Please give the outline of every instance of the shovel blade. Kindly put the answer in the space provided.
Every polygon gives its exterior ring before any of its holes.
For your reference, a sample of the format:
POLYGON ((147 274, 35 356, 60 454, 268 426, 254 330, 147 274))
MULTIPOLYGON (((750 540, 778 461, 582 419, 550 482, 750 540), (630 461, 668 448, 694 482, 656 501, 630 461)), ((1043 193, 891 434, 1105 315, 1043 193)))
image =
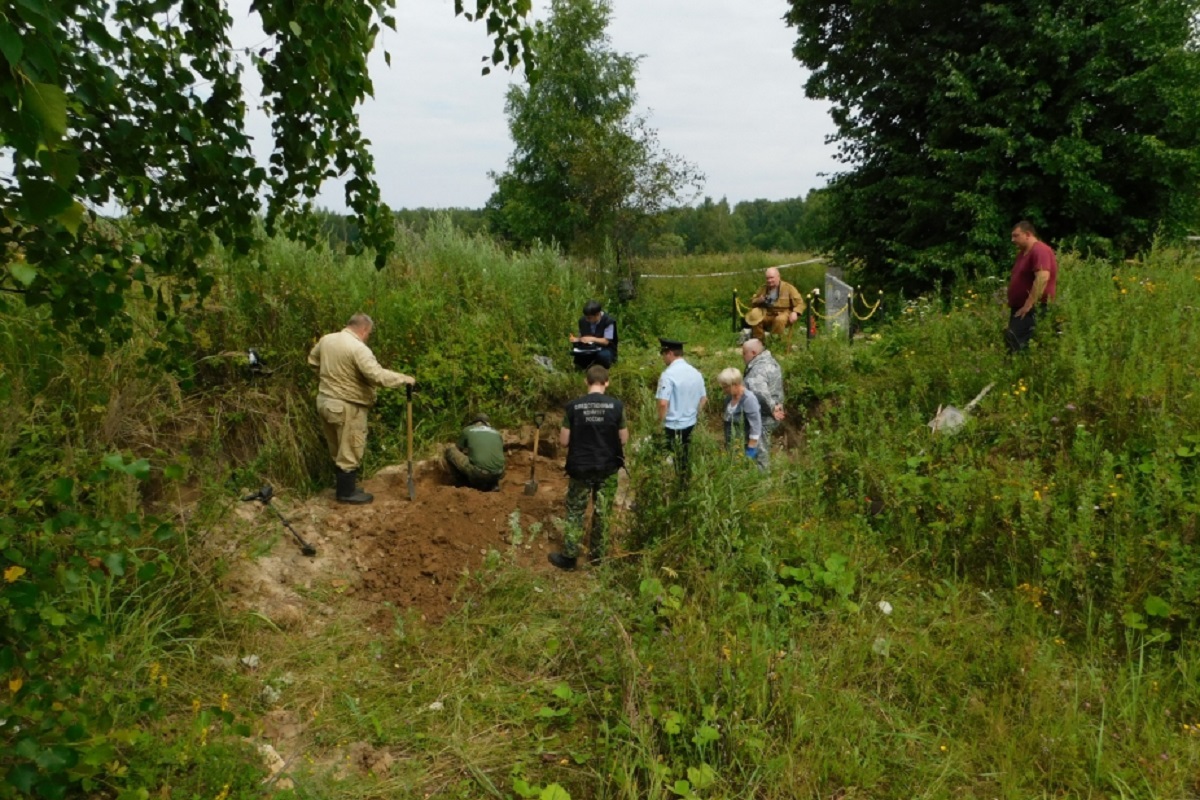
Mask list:
POLYGON ((538 484, 536 480, 532 480, 525 483, 524 488, 524 495, 533 495, 537 492, 538 484))

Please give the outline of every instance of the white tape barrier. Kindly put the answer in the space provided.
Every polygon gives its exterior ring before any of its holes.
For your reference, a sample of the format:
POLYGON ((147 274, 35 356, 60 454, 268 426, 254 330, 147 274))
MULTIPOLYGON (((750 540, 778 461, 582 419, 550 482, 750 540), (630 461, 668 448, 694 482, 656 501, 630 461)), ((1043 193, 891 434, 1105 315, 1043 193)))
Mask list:
MULTIPOLYGON (((759 269, 694 275, 690 274, 642 274, 637 277, 641 279, 687 279, 732 276, 741 274, 760 273, 764 269, 759 269)), ((779 265, 773 268, 779 269, 825 262, 824 258, 819 257, 803 261, 779 265)))

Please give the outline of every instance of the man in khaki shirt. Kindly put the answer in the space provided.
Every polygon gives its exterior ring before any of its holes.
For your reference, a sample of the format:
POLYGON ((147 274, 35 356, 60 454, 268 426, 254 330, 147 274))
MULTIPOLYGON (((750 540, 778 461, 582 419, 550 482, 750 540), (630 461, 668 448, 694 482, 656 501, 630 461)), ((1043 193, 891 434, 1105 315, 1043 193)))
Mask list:
POLYGON ((319 385, 316 403, 331 457, 335 463, 337 500, 344 503, 365 504, 372 502, 373 496, 356 487, 357 472, 365 450, 368 411, 376 399, 376 386, 391 388, 415 384, 414 378, 382 368, 366 343, 373 329, 373 322, 369 316, 358 313, 352 316, 343 330, 323 336, 309 352, 308 363, 319 371, 319 385))
POLYGON ((765 283, 751 299, 751 306, 762 310, 763 317, 752 326, 752 338, 762 341, 766 332, 780 337, 789 325, 795 324, 806 307, 802 295, 792 284, 782 281, 778 269, 772 266, 765 271, 765 283))

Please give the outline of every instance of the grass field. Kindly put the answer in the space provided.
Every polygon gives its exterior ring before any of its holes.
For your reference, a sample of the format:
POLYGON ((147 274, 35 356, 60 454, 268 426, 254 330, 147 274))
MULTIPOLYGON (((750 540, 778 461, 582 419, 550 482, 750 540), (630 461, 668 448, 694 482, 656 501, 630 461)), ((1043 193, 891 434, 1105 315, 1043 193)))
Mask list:
MULTIPOLYGON (((543 372, 528 357, 542 353, 566 365, 561 341, 590 291, 575 267, 550 251, 516 258, 443 226, 408 242, 390 270, 272 243, 261 266, 222 264, 218 292, 194 320, 195 368, 186 380, 137 367, 137 344, 98 363, 53 337, 34 315, 6 313, 0 338, 6 460, 0 478, 15 508, 0 527, 9 705, 0 734, 1 797, 41 792, 41 796, 259 798, 262 763, 240 737, 258 730, 273 707, 305 719, 308 742, 281 797, 410 798, 1182 798, 1200 795, 1200 656, 1194 643, 1200 598, 1200 411, 1197 253, 1165 249, 1121 265, 1062 256, 1058 303, 1027 354, 1006 356, 995 281, 957 288, 952 299, 891 301, 852 346, 820 337, 781 356, 788 395, 788 447, 765 477, 722 453, 715 416, 697 438, 694 480, 685 494, 648 449, 630 457, 638 505, 621 542, 626 556, 590 572, 545 577, 500 560, 463 580, 461 611, 434 627, 397 612, 391 632, 374 634, 355 617, 331 618, 318 638, 224 611, 203 541, 233 486, 264 477, 302 492, 326 480, 303 356, 312 340, 361 307, 377 317, 376 354, 423 382, 417 444, 427 448, 476 408, 512 425, 578 391, 573 376, 543 372), (942 404, 965 404, 987 384, 996 384, 961 432, 934 436, 926 424, 942 404), (388 770, 338 772, 363 744, 394 759, 388 770), (247 378, 241 353, 256 345, 276 371, 266 380, 247 378), (235 667, 246 653, 271 653, 269 675, 235 667)), ((638 298, 618 310, 626 335, 612 390, 627 401, 635 438, 654 433, 651 393, 661 365, 652 337, 666 333, 687 339, 716 399, 715 372, 739 363, 729 322, 729 291, 751 292, 760 279, 753 272, 735 278, 640 281, 638 298)), ((391 396, 379 407, 370 466, 399 461, 402 400, 391 396)), ((752 256, 641 264, 644 274, 761 270, 773 259, 752 256)), ((784 275, 807 292, 820 273, 801 267, 784 275)))

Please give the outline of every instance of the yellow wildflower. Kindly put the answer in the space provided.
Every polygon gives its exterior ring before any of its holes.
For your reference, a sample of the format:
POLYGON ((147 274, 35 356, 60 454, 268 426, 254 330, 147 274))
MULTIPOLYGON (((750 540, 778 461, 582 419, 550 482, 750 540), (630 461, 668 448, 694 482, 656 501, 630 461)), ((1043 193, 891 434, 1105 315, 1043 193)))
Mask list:
POLYGON ((12 565, 4 571, 4 580, 9 583, 13 583, 26 573, 25 568, 16 565, 12 565))
POLYGON ((9 680, 9 689, 11 694, 15 695, 23 686, 23 679, 19 677, 16 677, 9 680))

